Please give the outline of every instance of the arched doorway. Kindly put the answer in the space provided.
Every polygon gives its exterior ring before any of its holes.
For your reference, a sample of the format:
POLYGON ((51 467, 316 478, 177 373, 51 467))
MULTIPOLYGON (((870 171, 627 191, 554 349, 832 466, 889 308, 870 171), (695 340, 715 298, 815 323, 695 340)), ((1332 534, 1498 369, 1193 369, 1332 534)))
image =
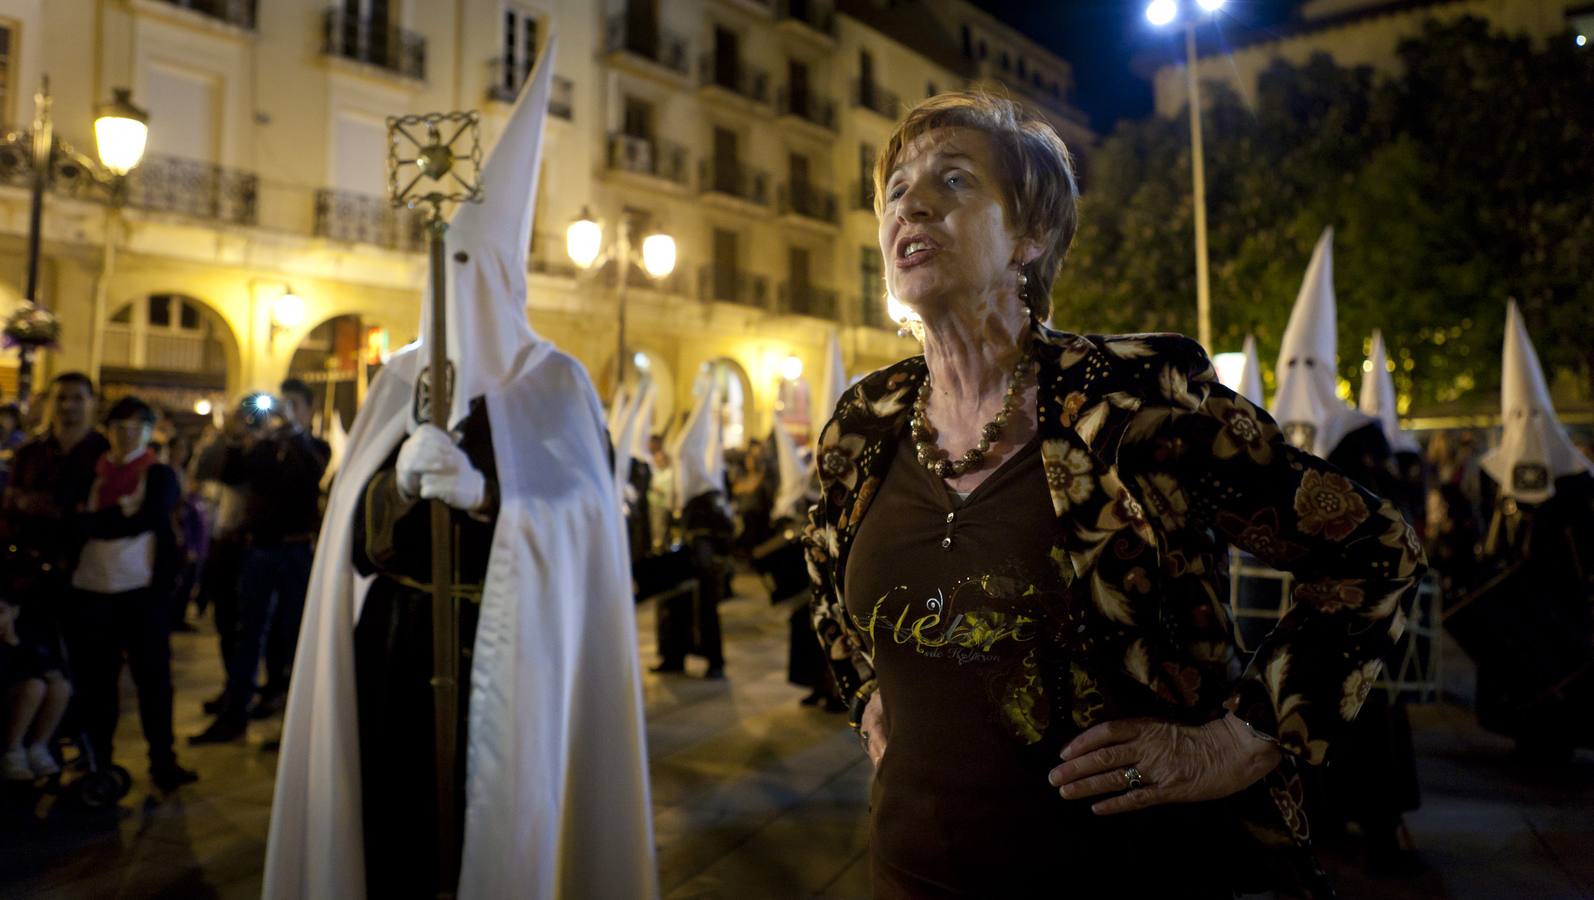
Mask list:
POLYGON ((162 293, 139 297, 118 307, 103 326, 100 374, 104 396, 109 402, 132 393, 178 417, 200 416, 225 407, 231 391, 228 376, 240 357, 237 341, 222 316, 198 298, 176 293, 162 293))
POLYGON ((390 353, 391 337, 386 329, 372 324, 356 313, 330 318, 308 332, 296 349, 289 363, 288 376, 309 383, 314 396, 312 419, 316 433, 324 437, 333 428, 327 411, 335 411, 345 429, 351 426, 366 389, 390 353))
MULTIPOLYGON (((742 366, 732 359, 722 357, 703 364, 713 381, 719 388, 719 407, 717 419, 720 429, 722 447, 727 450, 742 449, 747 445, 748 431, 752 421, 752 393, 747 375, 742 366)), ((694 386, 694 400, 707 387, 708 379, 698 378, 694 386)))

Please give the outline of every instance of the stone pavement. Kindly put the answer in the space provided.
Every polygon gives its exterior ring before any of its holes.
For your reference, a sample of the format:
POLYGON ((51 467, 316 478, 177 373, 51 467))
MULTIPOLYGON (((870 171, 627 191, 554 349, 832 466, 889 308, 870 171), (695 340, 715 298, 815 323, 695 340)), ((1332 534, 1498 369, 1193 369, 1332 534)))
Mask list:
MULTIPOLYGON (((740 578, 738 599, 724 605, 728 681, 645 675, 649 748, 661 881, 667 898, 868 897, 866 801, 870 771, 840 716, 797 705, 802 691, 785 683, 788 607, 769 606, 755 580, 740 578)), ((10 790, 0 820, 0 898, 257 898, 275 759, 261 744, 277 736, 275 722, 254 725, 247 743, 180 750, 184 763, 202 772, 202 781, 166 799, 153 795, 142 767, 142 743, 130 694, 118 736, 119 760, 134 770, 135 787, 119 809, 95 816, 45 798, 29 811, 10 790)), ((1566 771, 1536 774, 1507 762, 1508 743, 1476 730, 1468 711, 1448 705, 1413 709, 1425 804, 1407 820, 1430 873, 1406 881, 1376 882, 1362 877, 1353 852, 1325 846, 1325 857, 1345 896, 1375 898, 1594 898, 1594 755, 1585 753, 1566 771)), ((213 633, 174 637, 179 736, 204 727, 198 704, 217 690, 220 676, 213 633)), ((639 613, 644 662, 652 662, 651 608, 639 613)))

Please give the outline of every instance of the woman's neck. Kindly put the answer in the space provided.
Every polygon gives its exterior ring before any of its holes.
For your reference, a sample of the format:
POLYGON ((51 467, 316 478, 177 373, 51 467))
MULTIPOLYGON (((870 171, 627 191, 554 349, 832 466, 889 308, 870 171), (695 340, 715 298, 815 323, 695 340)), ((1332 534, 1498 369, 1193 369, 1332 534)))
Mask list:
POLYGON ((1026 309, 1016 297, 995 297, 971 304, 953 303, 924 316, 924 349, 933 387, 931 407, 941 407, 955 414, 973 413, 1001 401, 1008 389, 1013 368, 1023 351, 1029 319, 1026 309))

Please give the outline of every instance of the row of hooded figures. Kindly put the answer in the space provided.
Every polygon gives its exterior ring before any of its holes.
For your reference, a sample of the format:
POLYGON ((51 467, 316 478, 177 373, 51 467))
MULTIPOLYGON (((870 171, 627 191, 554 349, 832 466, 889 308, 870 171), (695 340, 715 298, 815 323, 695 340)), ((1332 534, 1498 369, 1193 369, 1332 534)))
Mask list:
MULTIPOLYGON (((669 441, 669 491, 652 491, 651 386, 644 384, 606 416, 583 366, 533 332, 524 313, 526 263, 552 52, 543 56, 483 170, 487 199, 458 209, 447 232, 446 297, 447 347, 452 367, 450 421, 431 422, 423 391, 430 334, 392 356, 359 413, 332 487, 313 569, 279 759, 265 880, 268 898, 414 895, 646 897, 658 894, 634 611, 636 599, 659 596, 659 670, 679 670, 690 653, 706 656, 711 677, 724 671, 715 605, 726 597, 729 548, 735 537, 711 384, 669 441), (433 623, 430 602, 438 579, 446 579, 457 623, 457 765, 447 774, 436 767, 433 623), (446 503, 454 572, 432 572, 429 501, 446 503), (426 813, 440 779, 455 783, 452 828, 426 813), (649 506, 669 497, 671 535, 653 534, 649 506), (445 872, 436 847, 447 832, 457 844, 457 872, 445 872)), ((1594 476, 1558 421, 1520 314, 1510 308, 1504 352, 1504 440, 1481 461, 1489 519, 1483 535, 1494 564, 1451 593, 1453 632, 1480 666, 1479 707, 1485 723, 1542 748, 1588 741, 1589 660, 1589 578, 1594 569, 1594 476), (1538 654, 1550 630, 1559 656, 1526 673, 1521 657, 1538 654)), ((1273 412, 1289 439, 1420 518, 1424 488, 1414 440, 1399 429, 1379 340, 1359 412, 1336 396, 1331 233, 1316 248, 1283 341, 1273 412)), ((1401 813, 1418 802, 1409 731, 1401 698, 1375 691, 1316 794, 1380 846, 1397 847, 1401 813)), ((781 596, 800 592, 808 579, 799 535, 818 480, 806 455, 779 426, 771 437, 779 476, 755 559, 781 596)), ((816 659, 794 666, 824 690, 826 659, 810 641, 816 659)), ((1253 351, 1241 392, 1261 406, 1253 351)), ((836 373, 829 400, 841 398, 845 377, 836 373)))

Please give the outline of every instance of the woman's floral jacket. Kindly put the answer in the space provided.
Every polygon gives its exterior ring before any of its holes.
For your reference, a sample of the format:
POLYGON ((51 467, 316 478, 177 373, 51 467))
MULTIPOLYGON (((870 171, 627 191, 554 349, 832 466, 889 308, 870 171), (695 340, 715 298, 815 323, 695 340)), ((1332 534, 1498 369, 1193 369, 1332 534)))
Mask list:
MULTIPOLYGON (((1170 719, 1196 724, 1232 711, 1259 733, 1277 738, 1285 764, 1233 800, 1249 833, 1258 840, 1275 885, 1304 895, 1330 892, 1311 854, 1296 762, 1319 764, 1367 695, 1385 656, 1404 628, 1403 608, 1425 566, 1421 543, 1393 505, 1368 493, 1324 461, 1287 444, 1270 416, 1217 382, 1210 362, 1197 343, 1178 335, 1078 336, 1034 327, 1039 364, 1038 425, 1046 483, 1058 520, 1052 562, 1080 602, 1074 647, 1072 717, 1080 729, 1154 705, 1170 719), (1242 672, 1226 610, 1225 546, 1230 543, 1297 577, 1291 608, 1242 672)), ((844 575, 853 539, 907 430, 912 402, 927 372, 922 355, 874 373, 843 395, 819 442, 821 493, 804 536, 814 590, 813 623, 856 719, 875 686, 872 651, 845 612, 844 575)))

